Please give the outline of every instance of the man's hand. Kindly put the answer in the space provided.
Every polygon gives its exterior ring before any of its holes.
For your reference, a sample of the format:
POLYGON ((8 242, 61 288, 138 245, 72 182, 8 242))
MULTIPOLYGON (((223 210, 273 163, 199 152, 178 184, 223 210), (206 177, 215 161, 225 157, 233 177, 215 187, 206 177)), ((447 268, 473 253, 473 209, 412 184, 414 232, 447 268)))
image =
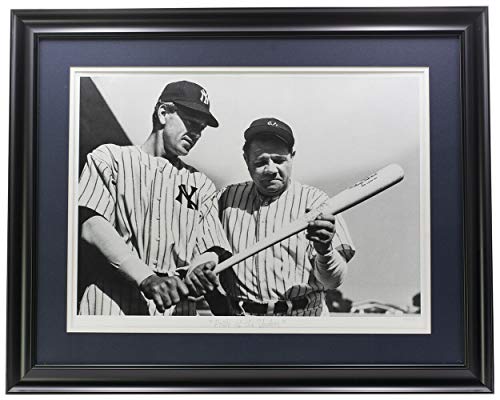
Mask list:
POLYGON ((140 290, 144 293, 145 297, 154 301, 157 309, 161 313, 162 313, 173 305, 177 304, 183 296, 187 296, 189 292, 185 284, 177 277, 160 277, 156 275, 151 275, 143 280, 139 286, 140 290))
POLYGON ((309 223, 307 228, 306 237, 308 240, 312 241, 315 248, 318 254, 323 255, 327 253, 331 250, 331 243, 333 238, 335 234, 335 216, 331 215, 326 215, 320 214, 317 218, 309 223))
POLYGON ((198 297, 214 290, 219 284, 217 276, 213 271, 214 266, 215 267, 216 263, 212 261, 208 261, 197 266, 188 272, 184 280, 185 284, 189 289, 190 295, 198 297))

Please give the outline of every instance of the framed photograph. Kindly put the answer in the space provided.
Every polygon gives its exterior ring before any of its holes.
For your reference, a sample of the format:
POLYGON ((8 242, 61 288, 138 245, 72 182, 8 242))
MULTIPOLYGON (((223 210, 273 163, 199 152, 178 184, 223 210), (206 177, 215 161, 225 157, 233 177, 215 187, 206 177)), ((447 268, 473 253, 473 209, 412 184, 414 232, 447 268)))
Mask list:
POLYGON ((9 392, 114 392, 444 391, 493 391, 493 374, 487 8, 415 8, 327 9, 314 9, 13 11, 12 16, 12 54, 7 387, 9 392))
MULTIPOLYGON (((430 284, 429 117, 428 68, 327 67, 166 68, 71 68, 70 135, 69 228, 67 332, 313 333, 431 333, 430 284), (180 159, 208 176, 218 191, 214 212, 229 243, 233 258, 274 234, 278 236, 309 209, 321 206, 327 194, 337 200, 340 192, 364 189, 342 207, 361 202, 366 190, 385 178, 368 182, 361 179, 390 164, 398 163, 396 178, 405 177, 393 191, 369 200, 366 207, 350 208, 337 217, 333 246, 344 263, 323 276, 315 275, 314 243, 306 239, 306 230, 290 236, 220 273, 221 293, 234 306, 225 312, 210 306, 211 298, 189 301, 191 312, 182 301, 162 318, 149 318, 160 313, 153 299, 137 297, 118 267, 110 278, 104 276, 110 262, 101 263, 84 240, 78 247, 79 214, 98 210, 125 238, 128 232, 138 254, 157 274, 167 273, 175 265, 195 267, 190 250, 175 245, 180 241, 196 243, 195 227, 184 233, 180 225, 191 224, 189 210, 202 207, 201 187, 195 174, 189 180, 162 184, 160 205, 151 202, 156 170, 146 146, 152 131, 151 116, 163 87, 186 81, 201 85, 214 113, 217 103, 219 127, 203 130, 203 140, 195 134, 196 144, 180 159), (287 169, 271 165, 262 170, 263 184, 248 158, 254 146, 243 152, 245 126, 264 117, 264 129, 256 135, 268 135, 274 124, 287 123, 294 140, 287 169), (280 190, 266 196, 267 179, 282 182, 280 190), (240 312, 238 302, 244 309, 272 304, 263 312, 240 312), (158 220, 158 231, 153 235, 156 207, 168 221, 158 220), (101 185, 102 175, 109 172, 116 185, 101 185), (142 199, 139 206, 129 204, 137 197, 142 199), (364 251, 356 251, 358 236, 364 251), (304 307, 292 306, 299 301, 307 301, 304 307), (283 310, 287 300, 293 303, 289 310, 283 310), (362 180, 363 186, 345 189, 362 180), (368 219, 373 232, 366 235, 368 219), (335 318, 316 318, 330 313, 335 318), (121 176, 131 166, 130 176, 121 176), (364 118, 348 118, 352 113, 364 118), (128 164, 137 157, 138 165, 128 164), (114 200, 124 196, 123 204, 114 200), (380 98, 388 100, 380 107, 380 98), (314 97, 314 101, 300 100, 314 97)), ((173 175, 163 162, 157 167, 172 180, 173 175)), ((179 274, 177 266, 170 272, 179 274)))

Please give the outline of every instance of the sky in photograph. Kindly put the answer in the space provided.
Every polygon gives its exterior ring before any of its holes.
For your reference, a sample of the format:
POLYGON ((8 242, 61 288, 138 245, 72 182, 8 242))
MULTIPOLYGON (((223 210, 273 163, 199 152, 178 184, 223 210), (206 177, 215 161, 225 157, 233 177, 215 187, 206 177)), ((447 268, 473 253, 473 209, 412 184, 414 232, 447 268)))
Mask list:
POLYGON ((227 184, 249 180, 242 154, 243 133, 253 119, 264 117, 275 117, 289 124, 296 138, 296 155, 293 168, 293 179, 319 188, 332 196, 373 172, 391 163, 399 163, 405 171, 405 179, 395 187, 347 211, 344 215, 357 251, 349 266, 349 272, 340 290, 353 301, 377 300, 404 306, 410 305, 412 296, 420 291, 420 201, 421 135, 427 131, 424 106, 426 93, 422 83, 423 74, 409 71, 389 72, 332 70, 320 72, 274 70, 244 71, 201 71, 93 74, 93 80, 133 144, 142 144, 151 132, 151 116, 155 103, 166 83, 185 79, 197 82, 208 91, 212 111, 220 123, 219 129, 207 128, 196 146, 185 160, 209 176, 219 188, 227 184))

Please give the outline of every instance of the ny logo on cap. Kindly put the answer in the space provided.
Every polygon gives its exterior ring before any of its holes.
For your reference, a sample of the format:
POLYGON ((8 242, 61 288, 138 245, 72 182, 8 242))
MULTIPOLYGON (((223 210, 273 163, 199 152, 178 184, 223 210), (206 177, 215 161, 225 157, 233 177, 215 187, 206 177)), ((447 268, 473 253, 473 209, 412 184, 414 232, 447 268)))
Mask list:
POLYGON ((267 122, 267 125, 275 127, 279 127, 278 123, 275 121, 271 120, 267 122))
POLYGON ((201 89, 200 94, 201 94, 200 99, 204 104, 208 105, 209 103, 208 94, 205 89, 201 89))

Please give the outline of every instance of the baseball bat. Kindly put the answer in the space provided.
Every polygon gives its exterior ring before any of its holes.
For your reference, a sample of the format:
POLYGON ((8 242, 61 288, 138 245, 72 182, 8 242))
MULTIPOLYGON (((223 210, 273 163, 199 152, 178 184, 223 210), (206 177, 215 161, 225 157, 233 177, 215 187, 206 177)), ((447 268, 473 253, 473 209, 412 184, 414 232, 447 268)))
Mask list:
POLYGON ((321 214, 327 214, 334 215, 344 211, 370 198, 400 182, 404 176, 404 171, 398 164, 391 164, 372 174, 331 198, 316 209, 309 212, 286 226, 282 229, 259 241, 238 254, 234 255, 216 266, 213 272, 218 273, 237 264, 271 246, 307 228, 309 222, 314 220, 321 214))

